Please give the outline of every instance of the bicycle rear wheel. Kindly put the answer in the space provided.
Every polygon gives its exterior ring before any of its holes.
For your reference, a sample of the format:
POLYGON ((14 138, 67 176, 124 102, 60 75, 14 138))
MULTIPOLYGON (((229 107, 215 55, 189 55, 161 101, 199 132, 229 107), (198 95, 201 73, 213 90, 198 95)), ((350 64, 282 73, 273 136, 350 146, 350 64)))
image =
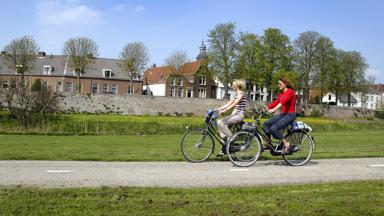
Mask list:
POLYGON ((261 153, 261 144, 259 138, 255 137, 253 133, 245 131, 239 131, 232 136, 229 140, 227 146, 227 154, 231 162, 235 165, 241 167, 245 167, 253 165, 259 157, 261 153))
POLYGON ((283 154, 283 159, 290 165, 296 166, 300 166, 305 164, 310 160, 313 150, 314 146, 314 142, 309 134, 303 131, 295 131, 291 133, 289 133, 286 137, 286 138, 291 145, 292 146, 289 153, 284 155, 283 154))
POLYGON ((196 163, 201 162, 207 160, 214 150, 214 141, 212 137, 208 132, 206 129, 194 129, 185 133, 185 134, 182 139, 181 144, 181 151, 185 159, 189 160, 188 161, 196 163))

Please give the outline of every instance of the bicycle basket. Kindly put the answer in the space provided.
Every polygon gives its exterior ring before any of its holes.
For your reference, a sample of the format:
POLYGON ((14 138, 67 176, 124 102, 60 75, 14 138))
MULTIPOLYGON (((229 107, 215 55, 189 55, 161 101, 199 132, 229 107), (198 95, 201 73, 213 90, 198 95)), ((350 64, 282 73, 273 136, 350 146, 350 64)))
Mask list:
POLYGON ((242 130, 248 131, 252 131, 256 130, 256 125, 252 124, 254 123, 244 122, 244 124, 242 124, 242 130))
POLYGON ((312 129, 312 128, 303 122, 299 121, 298 122, 294 121, 291 125, 291 131, 299 130, 310 131, 311 133, 312 129))
POLYGON ((205 117, 205 122, 206 124, 210 124, 210 123, 214 126, 216 126, 216 121, 217 115, 215 111, 216 110, 210 109, 208 109, 208 110, 205 117))

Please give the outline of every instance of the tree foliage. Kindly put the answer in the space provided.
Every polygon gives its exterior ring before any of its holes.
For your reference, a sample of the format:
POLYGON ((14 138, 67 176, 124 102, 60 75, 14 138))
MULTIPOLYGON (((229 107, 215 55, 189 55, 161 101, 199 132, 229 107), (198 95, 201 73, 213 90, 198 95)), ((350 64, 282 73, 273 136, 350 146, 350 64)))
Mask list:
POLYGON ((236 31, 236 24, 231 22, 226 23, 222 23, 215 26, 214 29, 210 30, 208 34, 208 41, 209 45, 208 52, 208 57, 210 65, 210 70, 214 72, 218 78, 223 84, 225 88, 225 98, 228 98, 228 85, 232 81, 235 70, 235 65, 237 58, 237 51, 239 42, 238 35, 236 31))
POLYGON ((172 74, 176 74, 178 73, 180 68, 186 63, 190 61, 186 51, 182 50, 176 50, 170 54, 164 61, 164 63, 172 68, 172 74))
POLYGON ((39 47, 35 40, 34 40, 32 36, 24 36, 19 38, 12 40, 9 44, 5 46, 4 51, 5 52, 4 59, 9 68, 14 69, 17 73, 21 74, 21 79, 22 87, 24 87, 24 74, 34 68, 36 60, 37 55, 39 51, 39 47))
POLYGON ((321 37, 320 33, 312 31, 308 31, 300 34, 298 38, 294 41, 296 61, 297 68, 301 78, 300 86, 303 91, 303 101, 306 105, 309 101, 309 93, 312 86, 313 82, 312 82, 315 76, 315 61, 317 53, 316 45, 321 37))
POLYGON ((73 70, 76 74, 77 78, 77 82, 76 91, 80 93, 80 76, 84 74, 88 68, 94 63, 94 59, 98 56, 98 47, 96 43, 92 39, 85 37, 79 37, 77 38, 73 38, 66 41, 64 45, 63 51, 63 55, 67 56, 67 62, 65 62, 69 69, 73 70))

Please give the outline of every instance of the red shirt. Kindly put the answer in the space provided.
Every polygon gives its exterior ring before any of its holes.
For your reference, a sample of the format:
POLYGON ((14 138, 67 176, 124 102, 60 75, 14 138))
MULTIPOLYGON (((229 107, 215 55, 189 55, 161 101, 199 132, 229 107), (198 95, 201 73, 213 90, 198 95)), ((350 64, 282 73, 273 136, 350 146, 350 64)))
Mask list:
POLYGON ((268 105, 268 109, 272 109, 280 103, 282 104, 281 112, 284 113, 294 113, 295 111, 296 100, 296 96, 295 91, 289 88, 286 91, 278 95, 277 99, 268 105))

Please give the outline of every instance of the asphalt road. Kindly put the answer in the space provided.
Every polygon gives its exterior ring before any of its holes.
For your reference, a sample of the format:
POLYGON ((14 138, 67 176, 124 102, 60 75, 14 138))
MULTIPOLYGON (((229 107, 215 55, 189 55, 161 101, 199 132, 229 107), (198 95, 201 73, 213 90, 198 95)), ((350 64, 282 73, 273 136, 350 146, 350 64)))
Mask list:
POLYGON ((185 162, 89 162, 67 161, 0 161, 0 185, 6 186, 15 185, 53 188, 62 187, 94 187, 105 186, 174 187, 180 188, 203 187, 244 186, 290 183, 311 183, 379 179, 384 180, 384 158, 364 158, 360 159, 314 160, 304 166, 298 167, 287 166, 284 161, 259 161, 253 166, 246 168, 235 167, 229 162, 208 162, 196 164, 185 162))

